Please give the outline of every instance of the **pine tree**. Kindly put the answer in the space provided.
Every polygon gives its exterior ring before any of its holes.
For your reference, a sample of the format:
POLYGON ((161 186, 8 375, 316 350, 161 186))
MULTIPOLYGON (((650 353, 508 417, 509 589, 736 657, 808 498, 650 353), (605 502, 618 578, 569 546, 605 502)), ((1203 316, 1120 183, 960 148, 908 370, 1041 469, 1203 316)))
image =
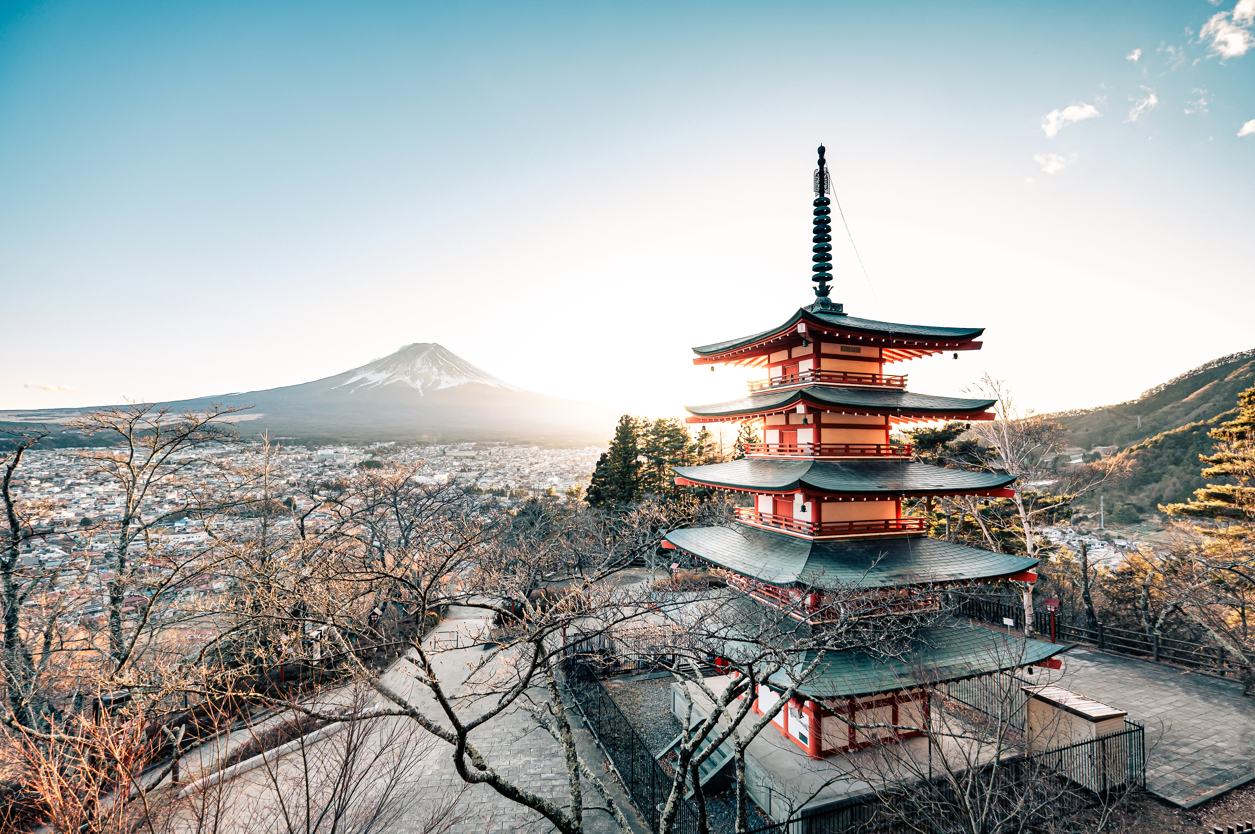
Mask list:
POLYGON ((639 461, 642 421, 629 415, 623 415, 618 424, 613 438, 607 451, 601 455, 594 471, 585 500, 592 506, 622 507, 638 499, 641 493, 641 466, 639 461))
POLYGON ((643 492, 658 495, 671 495, 676 492, 674 468, 694 463, 692 438, 684 423, 677 418, 660 418, 651 423, 642 438, 641 451, 646 460, 642 471, 641 484, 643 492))
POLYGON ((707 427, 703 425, 694 438, 692 459, 695 465, 705 465, 720 462, 717 451, 714 447, 714 436, 707 427))
POLYGON ((734 460, 745 458, 746 445, 756 444, 760 442, 755 423, 749 420, 739 423, 733 458, 734 460))
POLYGON ((1202 518, 1255 520, 1255 387, 1240 393, 1238 400, 1238 414, 1234 419, 1223 423, 1208 433, 1216 442, 1213 454, 1199 456, 1203 465, 1201 476, 1209 481, 1204 487, 1195 491, 1193 499, 1184 503, 1161 506, 1162 510, 1170 514, 1202 518), (1209 479, 1226 479, 1226 483, 1211 483, 1209 479))

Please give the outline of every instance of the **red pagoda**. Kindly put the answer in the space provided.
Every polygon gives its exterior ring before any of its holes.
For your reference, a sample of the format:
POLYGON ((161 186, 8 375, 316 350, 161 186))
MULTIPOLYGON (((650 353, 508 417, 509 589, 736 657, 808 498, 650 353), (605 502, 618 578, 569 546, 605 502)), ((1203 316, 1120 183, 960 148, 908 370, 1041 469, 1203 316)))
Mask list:
MULTIPOLYGON (((694 348, 696 365, 723 363, 764 368, 764 379, 749 384, 748 395, 728 402, 688 407, 690 423, 753 422, 764 442, 746 446, 743 460, 676 469, 678 483, 738 492, 753 498, 730 526, 676 530, 665 543, 719 570, 754 603, 777 607, 817 631, 838 614, 824 601, 824 588, 843 587, 889 602, 867 607, 883 617, 915 606, 938 605, 939 590, 1004 579, 1032 582, 1037 560, 959 545, 926 536, 926 519, 903 514, 904 502, 922 500, 928 507, 936 496, 1009 496, 1015 477, 932 466, 911 460, 912 447, 890 442, 893 427, 939 420, 993 420, 992 401, 909 393, 906 376, 886 374, 886 365, 929 355, 980 349, 982 328, 905 325, 853 317, 831 299, 831 184, 821 145, 814 180, 813 276, 817 299, 779 325, 748 336, 694 348)), ((1066 647, 1002 634, 955 621, 955 627, 924 626, 913 633, 907 659, 854 650, 828 652, 818 672, 798 689, 797 700, 776 718, 777 729, 814 759, 927 732, 931 718, 927 686, 1001 672, 1043 661, 1066 647)), ((789 683, 783 673, 757 692, 756 710, 772 705, 789 683)))

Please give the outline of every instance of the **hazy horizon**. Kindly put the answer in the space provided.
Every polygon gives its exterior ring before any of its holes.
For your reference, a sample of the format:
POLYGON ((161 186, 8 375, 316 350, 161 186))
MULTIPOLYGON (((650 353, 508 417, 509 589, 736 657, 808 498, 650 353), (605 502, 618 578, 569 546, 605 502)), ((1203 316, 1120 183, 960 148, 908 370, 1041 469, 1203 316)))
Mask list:
POLYGON ((1255 0, 1185 3, 893 5, 759 4, 357 4, 342 8, 293 4, 15 3, 0 9, 0 276, 9 311, 7 360, 0 366, 0 410, 60 408, 140 400, 174 400, 297 384, 351 370, 411 342, 437 342, 489 373, 527 390, 655 416, 740 395, 751 372, 693 367, 689 347, 769 329, 809 302, 811 172, 822 140, 865 273, 837 225, 834 295, 852 315, 907 323, 986 327, 983 351, 896 364, 917 392, 956 395, 988 373, 1007 382, 1022 407, 1048 411, 1121 402, 1206 361, 1255 346, 1250 230, 1255 227, 1255 0))

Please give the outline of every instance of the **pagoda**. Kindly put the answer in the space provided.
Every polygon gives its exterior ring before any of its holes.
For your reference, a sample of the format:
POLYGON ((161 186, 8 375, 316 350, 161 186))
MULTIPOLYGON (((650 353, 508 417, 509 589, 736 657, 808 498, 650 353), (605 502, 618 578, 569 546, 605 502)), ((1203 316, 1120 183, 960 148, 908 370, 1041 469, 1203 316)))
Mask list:
MULTIPOLYGON (((980 349, 983 328, 906 325, 854 317, 831 299, 831 188, 822 145, 814 178, 812 276, 816 300, 778 325, 751 335, 694 348, 697 365, 728 364, 763 368, 764 379, 749 383, 747 396, 721 403, 688 407, 690 423, 752 422, 763 442, 745 446, 743 459, 709 465, 676 468, 677 483, 740 493, 752 500, 729 526, 682 529, 669 533, 663 543, 717 569, 753 603, 783 610, 816 633, 850 613, 825 603, 825 587, 866 596, 869 603, 861 616, 902 617, 928 607, 939 610, 941 590, 997 580, 1035 581, 1038 560, 988 551, 927 537, 926 518, 904 515, 904 502, 923 502, 929 509, 937 496, 1010 497, 1014 476, 930 466, 911 460, 912 447, 890 441, 894 427, 940 420, 992 421, 994 400, 916 394, 907 390, 907 376, 886 373, 886 365, 932 355, 980 349)), ((776 729, 814 759, 927 733, 932 718, 929 687, 1041 663, 1067 647, 1025 639, 954 621, 954 628, 932 622, 909 631, 907 652, 888 655, 860 649, 827 652, 817 671, 797 689, 795 699, 775 720, 776 729)), ((782 671, 755 692, 755 710, 762 713, 790 684, 782 671)))

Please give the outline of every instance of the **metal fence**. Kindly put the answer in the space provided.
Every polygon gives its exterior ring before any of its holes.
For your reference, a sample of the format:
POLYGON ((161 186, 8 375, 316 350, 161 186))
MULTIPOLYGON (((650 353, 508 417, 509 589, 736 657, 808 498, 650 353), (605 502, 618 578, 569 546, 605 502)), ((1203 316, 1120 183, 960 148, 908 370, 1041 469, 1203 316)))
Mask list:
MULTIPOLYGON (((635 730, 597 677, 592 667, 575 657, 563 662, 563 677, 568 692, 586 719, 589 727, 614 763, 634 804, 650 823, 652 829, 657 830, 661 811, 672 790, 673 778, 654 757, 648 746, 635 730)), ((698 811, 693 802, 681 796, 679 812, 674 830, 675 834, 698 834, 698 811)))
MULTIPOLYGON (((1100 650, 1181 666, 1198 671, 1241 680, 1250 670, 1240 659, 1218 647, 1099 624, 1094 629, 1080 624, 1060 613, 1052 624, 1050 611, 1034 611, 1034 630, 1040 635, 1052 635, 1056 641, 1073 641, 1095 646, 1100 650)), ((958 615, 1002 626, 1012 620, 1016 629, 1023 629, 1025 612, 1021 605, 991 598, 956 595, 958 615)))
MULTIPOLYGON (((1104 737, 1049 750, 1031 752, 982 765, 954 782, 941 779, 924 780, 904 785, 888 793, 860 795, 801 812, 793 820, 755 830, 783 834, 911 834, 919 831, 919 820, 909 818, 914 812, 927 813, 931 832, 954 830, 958 816, 974 790, 987 796, 992 804, 991 816, 1022 826, 1042 825, 1050 820, 1067 820, 1115 791, 1139 789, 1145 786, 1144 727, 1126 720, 1124 730, 1104 737)), ((634 803, 657 831, 660 811, 671 791, 673 778, 654 757, 596 675, 595 668, 572 657, 563 663, 565 687, 616 767, 634 803)), ((950 697, 993 716, 995 690, 958 683, 950 697)), ((698 834, 698 811, 693 801, 681 798, 674 834, 698 834)), ((1018 715, 1022 727, 1023 701, 1012 702, 1011 721, 1018 715)))

